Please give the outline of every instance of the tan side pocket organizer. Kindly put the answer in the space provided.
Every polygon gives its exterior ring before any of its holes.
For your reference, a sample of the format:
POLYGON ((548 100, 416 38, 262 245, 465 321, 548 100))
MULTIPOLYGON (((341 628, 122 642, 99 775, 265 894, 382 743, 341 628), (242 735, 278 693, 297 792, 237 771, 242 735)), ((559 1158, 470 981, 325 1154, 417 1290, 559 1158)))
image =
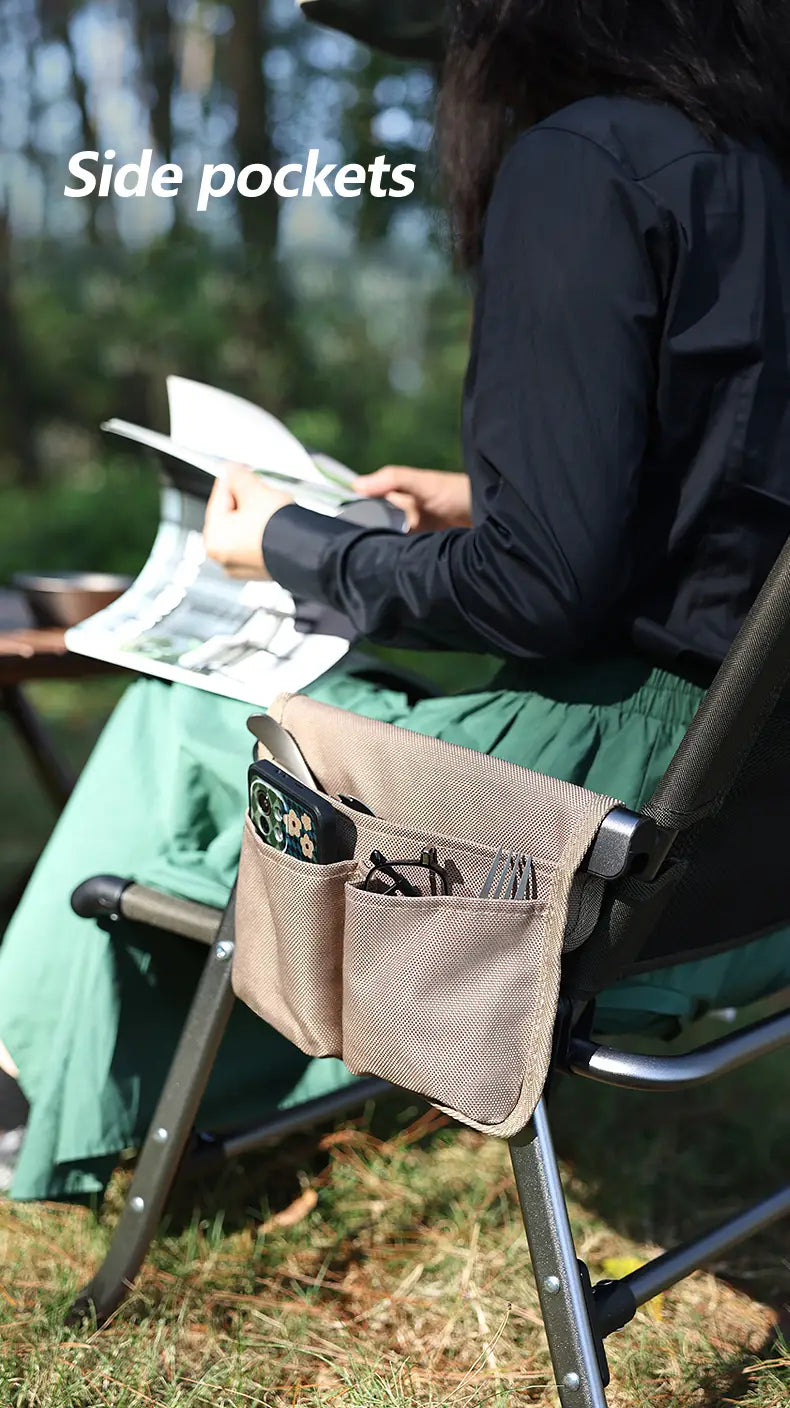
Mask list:
POLYGON ((522 1100, 536 1104, 549 1051, 559 976, 559 955, 548 941, 547 906, 542 902, 438 896, 416 898, 381 894, 348 886, 346 896, 343 1021, 344 1059, 354 1073, 376 1075, 408 1089, 482 1127, 499 1126, 511 1118, 522 1100), (537 1090, 525 1086, 525 1072, 535 1071, 537 1090))
POLYGON ((259 756, 272 758, 333 803, 356 827, 355 858, 323 867, 284 856, 266 846, 246 821, 236 905, 235 991, 248 1005, 309 1055, 340 1055, 354 1073, 376 1075, 418 1093, 472 1127, 506 1138, 518 1132, 530 1119, 548 1071, 558 997, 562 952, 584 942, 595 924, 601 897, 600 881, 590 885, 579 869, 603 819, 616 801, 482 754, 356 715, 300 696, 284 695, 275 701, 267 717, 249 722, 259 741, 259 756), (362 889, 375 850, 396 870, 435 850, 449 893, 388 894, 378 881, 362 889), (481 898, 481 892, 499 851, 531 857, 532 899, 481 898), (339 803, 340 796, 359 799, 372 815, 339 803))
POLYGON ((309 864, 275 850, 259 838, 248 816, 245 820, 236 905, 236 940, 232 983, 237 996, 309 1056, 342 1056, 342 970, 345 885, 360 872, 358 863, 352 860, 324 866, 309 864))

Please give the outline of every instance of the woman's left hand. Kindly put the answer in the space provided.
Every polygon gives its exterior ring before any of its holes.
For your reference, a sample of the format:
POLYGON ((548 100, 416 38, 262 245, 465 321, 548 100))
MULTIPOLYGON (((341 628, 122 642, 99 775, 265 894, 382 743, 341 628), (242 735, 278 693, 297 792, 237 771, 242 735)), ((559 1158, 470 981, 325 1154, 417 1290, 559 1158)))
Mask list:
POLYGON ((262 542, 264 531, 273 514, 293 501, 290 496, 268 487, 246 466, 229 464, 222 478, 216 480, 207 507, 203 532, 206 555, 220 564, 229 576, 240 579, 268 580, 269 576, 263 559, 262 542))

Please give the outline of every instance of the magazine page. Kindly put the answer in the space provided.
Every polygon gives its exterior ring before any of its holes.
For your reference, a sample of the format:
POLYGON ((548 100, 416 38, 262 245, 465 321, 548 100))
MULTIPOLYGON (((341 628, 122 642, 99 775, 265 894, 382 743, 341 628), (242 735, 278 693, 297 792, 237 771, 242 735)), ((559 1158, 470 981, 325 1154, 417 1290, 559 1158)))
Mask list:
MULTIPOLYGON (((151 449, 164 456, 181 461, 213 477, 221 476, 229 462, 236 460, 249 465, 259 476, 274 487, 288 492, 303 506, 320 512, 333 513, 355 496, 337 480, 345 468, 332 461, 327 461, 332 467, 327 473, 319 468, 320 456, 314 459, 304 454, 312 475, 309 479, 295 478, 275 460, 276 467, 261 468, 257 462, 257 456, 250 454, 242 459, 237 455, 208 453, 201 447, 194 447, 173 436, 142 427, 118 418, 114 418, 102 424, 102 429, 151 449)), ((351 480, 351 471, 345 471, 351 480)))
POLYGON ((291 596, 274 582, 236 582, 205 556, 201 537, 205 502, 171 484, 162 489, 160 526, 148 561, 128 591, 114 603, 66 633, 70 650, 164 679, 185 683, 264 707, 280 692, 299 690, 342 658, 349 648, 351 632, 342 618, 295 604, 291 596))
POLYGON ((353 473, 328 455, 310 454, 282 423, 258 406, 217 388, 176 376, 166 378, 172 434, 168 435, 116 419, 102 427, 157 453, 163 473, 160 526, 146 564, 127 592, 117 601, 66 633, 71 651, 264 706, 280 692, 300 689, 344 657, 353 634, 348 623, 337 614, 299 603, 275 582, 237 582, 206 558, 201 537, 207 493, 198 495, 177 468, 181 463, 212 478, 222 474, 229 461, 248 463, 266 481, 289 492, 299 505, 329 515, 343 513, 369 527, 404 528, 403 514, 382 500, 359 499, 350 490, 353 473))
POLYGON ((169 436, 116 418, 104 423, 103 429, 154 451, 159 456, 165 481, 161 498, 161 520, 155 543, 143 570, 122 598, 67 633, 70 650, 146 673, 191 684, 263 706, 282 691, 297 690, 327 670, 347 652, 352 633, 347 622, 333 613, 299 604, 275 582, 236 582, 205 557, 202 538, 205 498, 179 481, 178 462, 213 477, 220 476, 230 461, 245 463, 274 487, 287 490, 301 506, 333 516, 355 501, 350 513, 371 526, 403 527, 402 515, 385 503, 356 498, 351 490, 353 473, 330 456, 311 454, 277 418, 247 400, 210 385, 173 375, 166 378, 171 430, 169 436))
POLYGON ((328 479, 341 489, 349 492, 354 477, 351 471, 333 461, 332 475, 327 476, 307 449, 273 414, 243 398, 213 386, 171 374, 167 379, 167 388, 171 435, 174 441, 207 455, 246 464, 255 469, 272 472, 300 482, 322 484, 328 479))

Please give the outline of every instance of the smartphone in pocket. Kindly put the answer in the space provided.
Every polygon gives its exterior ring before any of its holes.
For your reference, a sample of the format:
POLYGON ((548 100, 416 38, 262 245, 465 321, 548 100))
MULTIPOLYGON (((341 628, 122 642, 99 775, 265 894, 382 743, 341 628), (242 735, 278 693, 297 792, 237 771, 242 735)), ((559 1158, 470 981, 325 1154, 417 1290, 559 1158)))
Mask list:
POLYGON ((250 817, 257 833, 265 843, 286 854, 312 864, 330 864, 353 856, 356 842, 356 829, 351 821, 338 811, 325 799, 268 760, 252 763, 248 773, 250 817))

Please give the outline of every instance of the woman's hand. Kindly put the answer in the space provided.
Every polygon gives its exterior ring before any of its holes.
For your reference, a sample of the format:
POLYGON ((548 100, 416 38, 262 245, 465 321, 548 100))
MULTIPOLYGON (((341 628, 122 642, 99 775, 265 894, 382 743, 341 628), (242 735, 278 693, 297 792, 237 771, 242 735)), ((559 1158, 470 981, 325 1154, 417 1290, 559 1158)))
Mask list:
POLYGON ((269 576, 263 559, 262 544, 263 534, 270 518, 280 509, 293 501, 290 496, 268 487, 249 469, 241 465, 229 464, 222 478, 216 480, 207 507, 203 532, 206 555, 218 562, 232 578, 267 580, 269 576))
POLYGON ((388 466, 368 475, 356 478, 353 488, 358 494, 370 497, 386 498, 405 513, 410 532, 432 531, 454 527, 472 527, 471 485, 467 474, 416 469, 400 466, 388 466))

